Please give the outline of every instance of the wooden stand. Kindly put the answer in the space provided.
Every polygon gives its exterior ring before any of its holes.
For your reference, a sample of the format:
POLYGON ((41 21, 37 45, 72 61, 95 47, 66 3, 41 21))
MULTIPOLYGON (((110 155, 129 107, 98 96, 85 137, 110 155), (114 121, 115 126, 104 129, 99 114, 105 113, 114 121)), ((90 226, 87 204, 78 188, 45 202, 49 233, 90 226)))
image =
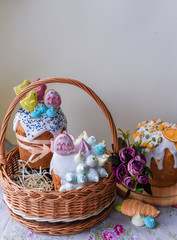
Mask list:
MULTIPOLYGON (((129 198, 141 200, 144 202, 148 203, 155 206, 168 206, 177 205, 177 184, 174 185, 166 187, 155 187, 153 186, 151 187, 152 191, 152 196, 146 193, 147 192, 140 193, 136 193, 132 191, 131 190, 131 195, 130 193, 129 198)), ((127 191, 127 190, 124 185, 118 184, 117 185, 117 192, 120 196, 124 197, 127 191)))

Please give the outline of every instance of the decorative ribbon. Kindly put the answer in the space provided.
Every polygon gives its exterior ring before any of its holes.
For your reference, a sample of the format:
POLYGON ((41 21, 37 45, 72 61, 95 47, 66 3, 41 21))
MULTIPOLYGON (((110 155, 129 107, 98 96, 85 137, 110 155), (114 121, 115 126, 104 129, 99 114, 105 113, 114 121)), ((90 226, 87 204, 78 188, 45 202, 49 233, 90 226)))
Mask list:
POLYGON ((51 146, 52 139, 50 140, 35 140, 31 141, 29 140, 25 137, 18 134, 16 134, 18 145, 22 148, 26 150, 31 153, 31 155, 28 160, 28 162, 34 163, 36 162, 45 156, 50 152, 52 152, 52 150, 47 146, 44 144, 50 144, 51 146), (20 142, 19 140, 23 141, 24 142, 37 144, 41 144, 43 146, 38 145, 28 146, 20 142), (36 154, 40 154, 38 156, 33 159, 33 158, 36 154))

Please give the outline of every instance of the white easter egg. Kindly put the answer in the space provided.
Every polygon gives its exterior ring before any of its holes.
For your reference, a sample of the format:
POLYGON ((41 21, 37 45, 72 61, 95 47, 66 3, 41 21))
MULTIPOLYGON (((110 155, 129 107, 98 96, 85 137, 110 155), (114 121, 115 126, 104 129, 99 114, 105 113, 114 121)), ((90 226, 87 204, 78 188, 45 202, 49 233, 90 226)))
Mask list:
POLYGON ((96 167, 98 162, 97 158, 93 155, 89 155, 86 160, 86 164, 90 167, 96 167))
POLYGON ((47 108, 49 108, 53 107, 55 111, 56 110, 59 109, 59 108, 61 104, 61 98, 58 92, 52 89, 51 89, 49 90, 48 90, 44 96, 44 103, 47 108))
POLYGON ((74 146, 73 142, 69 136, 70 135, 65 134, 61 133, 63 134, 59 134, 54 141, 54 150, 57 154, 62 155, 64 156, 69 154, 74 150, 74 146))

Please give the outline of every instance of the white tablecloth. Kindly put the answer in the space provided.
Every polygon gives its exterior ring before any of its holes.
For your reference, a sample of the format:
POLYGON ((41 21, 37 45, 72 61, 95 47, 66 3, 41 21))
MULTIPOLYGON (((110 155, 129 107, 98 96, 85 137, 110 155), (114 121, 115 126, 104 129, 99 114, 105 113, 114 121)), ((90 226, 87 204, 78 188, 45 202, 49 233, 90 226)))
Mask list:
MULTIPOLYGON (((168 239, 173 240, 177 240, 177 209, 174 207, 160 207, 158 208, 161 212, 159 216, 156 219, 156 225, 155 229, 149 229, 146 227, 137 227, 133 226, 131 222, 131 218, 123 215, 119 212, 116 212, 114 208, 107 218, 99 225, 93 228, 88 231, 75 235, 61 236, 49 236, 35 233, 30 231, 25 227, 20 224, 11 218, 9 214, 3 199, 2 189, 0 186, 0 240, 27 240, 25 239, 33 240, 47 240, 51 239, 72 240, 94 240, 109 239, 114 240, 118 239, 125 240, 142 240, 146 239, 151 240, 166 240, 168 239)), ((121 200, 119 197, 116 202, 121 200)))

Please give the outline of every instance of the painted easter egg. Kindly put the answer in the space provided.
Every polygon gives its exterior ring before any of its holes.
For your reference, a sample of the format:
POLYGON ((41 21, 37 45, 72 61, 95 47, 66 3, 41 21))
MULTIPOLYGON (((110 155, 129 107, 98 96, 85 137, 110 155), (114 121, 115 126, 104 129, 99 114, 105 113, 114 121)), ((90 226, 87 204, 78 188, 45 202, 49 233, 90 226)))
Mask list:
POLYGON ((66 155, 70 154, 74 149, 75 148, 73 142, 70 137, 66 134, 62 134, 64 133, 60 134, 59 134, 54 141, 54 150, 57 154, 65 156, 66 155))
POLYGON ((148 216, 144 218, 144 223, 147 227, 151 229, 155 227, 155 221, 153 217, 149 216, 148 216))
POLYGON ((61 104, 61 98, 58 92, 52 89, 50 90, 48 90, 44 96, 44 103, 47 108, 49 108, 53 107, 55 111, 56 110, 59 109, 59 108, 61 104))

